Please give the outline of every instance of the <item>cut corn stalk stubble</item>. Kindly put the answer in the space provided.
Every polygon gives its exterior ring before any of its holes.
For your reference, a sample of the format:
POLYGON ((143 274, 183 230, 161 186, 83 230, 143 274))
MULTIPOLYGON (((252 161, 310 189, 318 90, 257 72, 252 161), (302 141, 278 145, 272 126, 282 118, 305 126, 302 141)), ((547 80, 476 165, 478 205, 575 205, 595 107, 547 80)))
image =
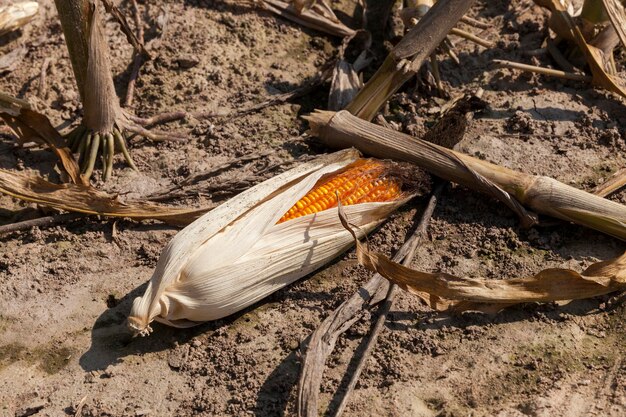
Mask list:
POLYGON ((366 232, 373 230, 393 211, 413 196, 416 188, 411 185, 404 191, 399 190, 404 181, 394 173, 394 163, 359 159, 356 150, 346 150, 311 161, 262 183, 242 193, 203 216, 176 235, 163 251, 144 295, 135 299, 129 319, 129 325, 134 334, 150 334, 150 323, 154 320, 176 327, 187 327, 228 316, 245 308, 324 265, 352 246, 352 237, 341 225, 333 208, 338 204, 329 197, 339 195, 343 202, 353 202, 346 207, 354 224, 366 232))

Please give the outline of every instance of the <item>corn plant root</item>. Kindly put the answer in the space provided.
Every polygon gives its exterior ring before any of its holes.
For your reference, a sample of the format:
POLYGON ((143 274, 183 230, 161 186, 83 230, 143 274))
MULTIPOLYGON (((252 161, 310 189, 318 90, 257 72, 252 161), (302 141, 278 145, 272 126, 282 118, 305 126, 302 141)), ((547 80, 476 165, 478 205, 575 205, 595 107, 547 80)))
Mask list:
POLYGON ((81 125, 69 133, 66 138, 68 145, 73 153, 79 153, 79 164, 81 173, 87 178, 90 178, 96 165, 97 159, 99 152, 101 156, 103 172, 102 177, 104 181, 110 180, 113 170, 113 165, 115 153, 122 153, 126 162, 133 170, 138 170, 128 150, 124 130, 115 125, 109 132, 97 132, 86 128, 81 125))

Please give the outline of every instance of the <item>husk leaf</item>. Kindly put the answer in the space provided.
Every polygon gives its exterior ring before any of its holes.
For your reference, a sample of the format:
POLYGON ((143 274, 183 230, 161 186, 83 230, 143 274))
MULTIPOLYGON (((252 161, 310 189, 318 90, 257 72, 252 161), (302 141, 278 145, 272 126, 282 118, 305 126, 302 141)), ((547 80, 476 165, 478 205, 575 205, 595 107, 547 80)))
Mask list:
MULTIPOLYGON (((338 171, 357 159, 358 154, 354 149, 330 155, 304 164, 260 184, 237 196, 202 217, 179 233, 164 249, 143 297, 135 299, 128 324, 138 334, 148 334, 150 321, 156 320, 177 327, 184 327, 230 315, 258 301, 273 292, 306 275, 333 259, 352 245, 352 238, 339 223, 332 209, 301 217, 277 224, 282 215, 310 190, 322 176, 338 171)), ((356 223, 365 230, 371 230, 411 196, 385 203, 368 203, 349 206, 348 210, 356 223)))

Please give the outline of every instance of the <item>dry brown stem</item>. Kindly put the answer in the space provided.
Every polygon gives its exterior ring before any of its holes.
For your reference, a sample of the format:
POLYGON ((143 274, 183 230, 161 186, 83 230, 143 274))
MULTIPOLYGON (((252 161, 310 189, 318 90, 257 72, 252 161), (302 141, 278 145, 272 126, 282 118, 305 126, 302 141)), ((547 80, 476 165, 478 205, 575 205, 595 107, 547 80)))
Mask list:
POLYGON ((626 168, 622 168, 616 172, 603 183, 594 188, 591 192, 602 197, 606 197, 618 191, 626 186, 626 168))
MULTIPOLYGON (((131 132, 155 141, 187 139, 180 135, 150 131, 136 124, 120 107, 113 83, 107 41, 102 31, 98 7, 90 0, 55 0, 64 32, 71 61, 83 105, 84 116, 80 126, 69 135, 68 142, 72 151, 80 153, 81 170, 87 179, 92 175, 99 152, 102 156, 103 177, 105 181, 111 176, 114 156, 116 152, 121 152, 131 168, 137 169, 127 148, 125 134, 131 132)), ((130 30, 126 21, 118 18, 126 32, 130 30)), ((109 4, 114 15, 120 15, 118 10, 109 4)), ((135 40, 136 48, 140 48, 142 44, 132 36, 128 35, 135 40)))
POLYGON ((474 0, 439 0, 426 14, 404 37, 393 49, 376 73, 365 85, 346 109, 351 113, 368 121, 372 119, 392 94, 396 92, 403 84, 414 76, 424 62, 434 51, 474 2, 474 0))
POLYGON ((453 151, 395 131, 378 126, 355 117, 346 111, 336 113, 317 111, 307 117, 313 133, 330 146, 339 148, 356 147, 364 153, 376 157, 412 162, 438 176, 491 195, 501 200, 511 208, 518 209, 521 203, 537 212, 589 227, 622 239, 626 241, 626 207, 567 185, 548 177, 531 175, 509 169, 453 151), (494 193, 494 186, 502 192, 494 193))
MULTIPOLYGON (((362 352, 356 367, 351 377, 345 392, 335 413, 335 417, 340 417, 348 404, 351 395, 365 366, 367 360, 376 345, 377 339, 384 326, 387 317, 399 288, 397 284, 391 283, 388 288, 386 297, 379 309, 377 319, 368 339, 365 348, 362 352)), ((408 251, 407 256, 400 262, 405 266, 409 266, 414 258, 416 249, 426 232, 438 200, 444 187, 444 183, 440 183, 432 194, 426 207, 422 214, 417 227, 413 235, 417 236, 416 239, 411 239, 411 246, 408 251)))
POLYGON ((529 72, 533 72, 549 76, 578 81, 588 82, 592 82, 592 77, 582 74, 557 70, 509 61, 496 59, 496 60, 491 61, 499 67, 506 68, 516 69, 529 72))
MULTIPOLYGON (((338 337, 351 327, 358 320, 363 309, 376 304, 384 298, 389 289, 389 283, 380 274, 375 274, 367 283, 329 315, 310 336, 300 375, 298 387, 298 417, 315 417, 319 415, 319 390, 326 361, 333 350, 338 337)), ((420 224, 393 257, 394 261, 412 260, 417 246, 428 224, 435 202, 431 202, 421 217, 420 224)))
POLYGON ((60 214, 36 218, 0 226, 0 235, 2 235, 19 231, 28 230, 34 227, 46 227, 68 222, 84 217, 86 215, 75 213, 69 213, 65 214, 60 214))

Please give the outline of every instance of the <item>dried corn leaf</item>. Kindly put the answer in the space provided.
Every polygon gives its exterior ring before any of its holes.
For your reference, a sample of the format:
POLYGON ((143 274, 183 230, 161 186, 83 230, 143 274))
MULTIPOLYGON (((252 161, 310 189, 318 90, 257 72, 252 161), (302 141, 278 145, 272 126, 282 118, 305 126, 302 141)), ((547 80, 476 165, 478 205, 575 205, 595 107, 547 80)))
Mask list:
POLYGON ((0 36, 17 29, 28 23, 36 14, 38 10, 38 3, 33 1, 28 1, 0 7, 0 36))
POLYGON ((610 21, 616 32, 622 44, 622 45, 626 47, 626 13, 623 5, 619 1, 615 0, 602 0, 603 4, 608 16, 610 21))
POLYGON ((262 0, 261 5, 266 9, 280 16, 306 27, 318 30, 332 35, 341 37, 353 35, 355 31, 349 28, 339 21, 330 7, 322 0, 317 1, 309 8, 304 8, 299 12, 295 5, 276 0, 262 0))
POLYGON ((592 73, 592 83, 597 86, 622 96, 626 98, 626 89, 619 78, 608 73, 607 69, 610 62, 610 57, 605 55, 600 49, 588 44, 579 28, 574 21, 572 17, 558 0, 535 0, 536 3, 551 10, 551 27, 561 36, 574 41, 584 55, 592 73))
POLYGON ((367 51, 371 44, 371 37, 368 32, 359 29, 355 34, 345 38, 339 51, 338 55, 338 59, 333 70, 330 92, 329 91, 328 109, 335 111, 341 110, 347 106, 354 98, 363 86, 362 80, 358 72, 368 65, 371 59, 367 57, 367 51), (353 63, 349 63, 346 58, 346 53, 349 47, 361 51, 353 63))
POLYGON ((171 224, 180 225, 187 225, 210 209, 206 208, 194 209, 167 207, 145 202, 121 202, 114 196, 91 187, 74 184, 54 184, 37 175, 16 172, 0 169, 0 192, 19 199, 67 211, 116 217, 126 217, 138 220, 145 219, 157 219, 171 224))
POLYGON ((435 305, 441 300, 447 309, 455 305, 452 301, 459 301, 483 304, 499 304, 504 306, 527 302, 545 302, 588 298, 626 289, 626 253, 614 259, 593 264, 581 273, 568 269, 552 268, 544 270, 532 277, 502 280, 458 277, 445 273, 428 273, 411 269, 393 261, 382 254, 370 251, 365 243, 361 243, 350 225, 342 207, 338 206, 339 216, 343 226, 351 232, 356 244, 357 257, 360 264, 397 284, 407 291, 422 296, 424 292, 431 296, 435 305))
POLYGON ((31 109, 28 103, 0 93, 0 116, 16 133, 21 143, 32 142, 48 145, 57 156, 61 162, 63 167, 68 174, 71 181, 76 184, 88 185, 88 180, 80 175, 80 169, 65 141, 57 131, 51 124, 47 117, 31 109))

